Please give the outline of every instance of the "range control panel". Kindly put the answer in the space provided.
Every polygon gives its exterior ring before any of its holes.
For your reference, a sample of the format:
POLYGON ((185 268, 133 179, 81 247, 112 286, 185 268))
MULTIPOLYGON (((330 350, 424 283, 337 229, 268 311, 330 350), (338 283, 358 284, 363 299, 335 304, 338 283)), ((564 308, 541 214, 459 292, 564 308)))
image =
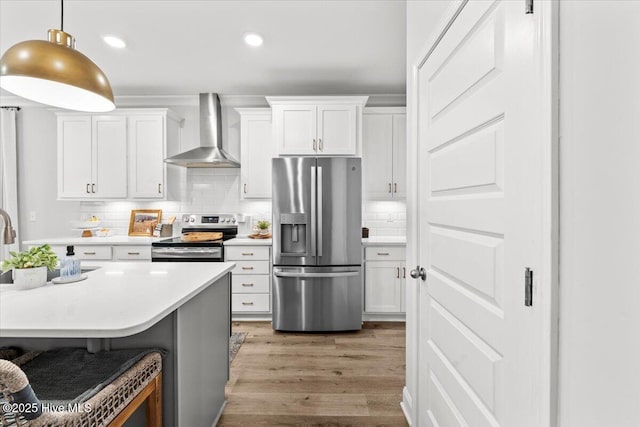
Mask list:
POLYGON ((189 215, 183 215, 182 220, 183 224, 190 227, 197 226, 209 226, 213 225, 220 226, 236 226, 238 222, 243 222, 242 215, 234 214, 193 214, 189 215))

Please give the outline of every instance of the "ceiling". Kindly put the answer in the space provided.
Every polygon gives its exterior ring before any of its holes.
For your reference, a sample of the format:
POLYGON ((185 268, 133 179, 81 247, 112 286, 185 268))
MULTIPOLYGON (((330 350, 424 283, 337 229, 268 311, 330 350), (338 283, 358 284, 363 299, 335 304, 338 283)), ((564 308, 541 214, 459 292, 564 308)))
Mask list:
MULTIPOLYGON (((77 48, 100 66, 109 78, 115 95, 183 95, 209 91, 235 95, 254 94, 266 95, 339 94, 400 94, 405 92, 405 0, 302 0, 212 1, 126 0, 65 0, 64 5, 64 30, 76 37, 77 48), (101 36, 115 33, 129 44, 123 51, 106 46, 101 36), (243 44, 243 34, 255 31, 264 37, 264 45, 256 49, 243 44)), ((46 38, 47 29, 60 27, 60 0, 0 0, 0 54, 19 41, 46 38)))

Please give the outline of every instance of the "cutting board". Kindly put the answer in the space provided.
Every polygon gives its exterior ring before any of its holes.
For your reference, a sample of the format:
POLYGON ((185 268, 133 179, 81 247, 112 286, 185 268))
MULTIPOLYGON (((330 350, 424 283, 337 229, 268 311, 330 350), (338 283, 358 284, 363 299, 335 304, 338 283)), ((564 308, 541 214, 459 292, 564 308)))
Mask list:
POLYGON ((223 232, 186 232, 181 235, 181 240, 185 242, 195 242, 204 241, 219 240, 223 238, 223 232))

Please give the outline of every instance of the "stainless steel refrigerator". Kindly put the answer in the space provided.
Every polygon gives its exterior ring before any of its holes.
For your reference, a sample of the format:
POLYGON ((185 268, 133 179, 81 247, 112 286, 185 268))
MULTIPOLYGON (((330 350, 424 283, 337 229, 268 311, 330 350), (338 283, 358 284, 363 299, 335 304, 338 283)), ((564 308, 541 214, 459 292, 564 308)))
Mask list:
POLYGON ((273 329, 287 331, 337 331, 362 329, 362 313, 361 184, 361 159, 342 157, 321 158, 305 157, 273 158, 273 208, 273 288, 272 295, 273 329))

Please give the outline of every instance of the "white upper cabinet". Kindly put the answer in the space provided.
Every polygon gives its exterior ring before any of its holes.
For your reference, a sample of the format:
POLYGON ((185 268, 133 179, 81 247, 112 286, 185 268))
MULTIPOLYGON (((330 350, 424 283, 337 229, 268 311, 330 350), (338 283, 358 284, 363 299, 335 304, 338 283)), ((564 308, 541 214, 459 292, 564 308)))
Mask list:
POLYGON ((117 110, 107 115, 85 115, 74 113, 58 113, 58 198, 63 199, 166 199, 166 165, 164 161, 169 143, 178 144, 180 120, 167 109, 145 109, 117 110))
POLYGON ((363 176, 364 198, 381 200, 388 199, 398 199, 406 197, 406 116, 404 107, 392 107, 388 108, 366 108, 363 117, 363 147, 362 151, 363 163, 363 176))
POLYGON ((178 126, 178 121, 166 113, 160 112, 156 114, 129 115, 129 122, 129 198, 162 199, 166 198, 166 173, 167 165, 163 162, 167 155, 167 144, 168 134, 172 134, 171 129, 178 126))
POLYGON ((92 196, 99 198, 123 198, 127 196, 127 117, 115 116, 92 116, 93 170, 92 196))
POLYGON ((355 96, 340 97, 336 96, 324 96, 320 97, 266 97, 272 108, 273 137, 277 155, 355 156, 360 154, 361 129, 362 125, 361 115, 367 97, 355 96))
POLYGON ((271 109, 266 108, 236 108, 241 117, 241 194, 241 198, 245 199, 262 198, 272 198, 272 159, 276 153, 272 141, 271 109))
POLYGON ((127 196, 127 128, 126 117, 105 115, 95 116, 75 115, 73 116, 58 116, 58 196, 63 199, 68 198, 94 199, 99 198, 123 198, 127 196))

